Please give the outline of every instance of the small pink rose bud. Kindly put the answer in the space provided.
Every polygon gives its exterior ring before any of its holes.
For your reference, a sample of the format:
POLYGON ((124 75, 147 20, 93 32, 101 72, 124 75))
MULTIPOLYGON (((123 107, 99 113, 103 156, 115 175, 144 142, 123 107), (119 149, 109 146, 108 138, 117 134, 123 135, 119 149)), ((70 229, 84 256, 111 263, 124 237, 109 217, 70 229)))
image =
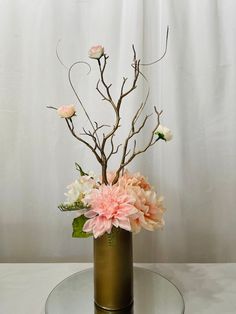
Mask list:
POLYGON ((58 114, 61 118, 70 118, 74 116, 76 112, 75 106, 73 105, 64 105, 60 106, 57 110, 58 114))
POLYGON ((104 47, 100 46, 102 45, 96 45, 98 46, 94 46, 90 48, 89 53, 89 57, 93 59, 100 59, 104 54, 104 47))

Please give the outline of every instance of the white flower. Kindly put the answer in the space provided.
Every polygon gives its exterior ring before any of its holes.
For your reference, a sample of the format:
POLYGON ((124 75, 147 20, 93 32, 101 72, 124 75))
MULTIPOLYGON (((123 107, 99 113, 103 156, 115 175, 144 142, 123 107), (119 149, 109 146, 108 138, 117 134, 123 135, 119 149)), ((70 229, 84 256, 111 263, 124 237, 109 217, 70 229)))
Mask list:
POLYGON ((76 111, 75 106, 73 105, 64 105, 60 106, 57 110, 57 111, 60 117, 65 118, 70 118, 75 115, 76 111))
POLYGON ((89 176, 83 176, 76 180, 74 182, 67 187, 69 192, 65 193, 65 196, 67 196, 66 204, 72 204, 78 200, 84 203, 86 195, 90 193, 93 188, 95 187, 96 183, 94 179, 89 176))
POLYGON ((100 59, 104 54, 104 47, 100 46, 102 45, 96 45, 98 46, 94 46, 90 48, 89 53, 89 57, 93 59, 100 59))
POLYGON ((170 129, 164 126, 161 125, 160 124, 156 130, 156 133, 155 134, 159 135, 159 137, 166 141, 170 141, 173 137, 173 136, 170 129))

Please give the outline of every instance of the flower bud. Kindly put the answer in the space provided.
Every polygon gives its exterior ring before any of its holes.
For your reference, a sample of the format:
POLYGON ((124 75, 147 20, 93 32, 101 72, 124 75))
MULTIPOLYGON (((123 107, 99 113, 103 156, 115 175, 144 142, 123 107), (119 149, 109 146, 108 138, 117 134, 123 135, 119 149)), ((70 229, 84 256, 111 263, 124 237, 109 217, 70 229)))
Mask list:
POLYGON ((58 114, 61 118, 70 118, 74 116, 76 112, 75 107, 74 105, 64 105, 60 106, 57 110, 58 114))
POLYGON ((161 125, 160 124, 156 130, 155 135, 156 133, 159 137, 160 138, 166 141, 170 141, 173 137, 172 132, 171 134, 171 130, 164 126, 161 125))
POLYGON ((96 45, 98 46, 94 46, 90 48, 89 53, 89 57, 93 59, 100 59, 104 54, 104 47, 100 46, 102 45, 96 45))

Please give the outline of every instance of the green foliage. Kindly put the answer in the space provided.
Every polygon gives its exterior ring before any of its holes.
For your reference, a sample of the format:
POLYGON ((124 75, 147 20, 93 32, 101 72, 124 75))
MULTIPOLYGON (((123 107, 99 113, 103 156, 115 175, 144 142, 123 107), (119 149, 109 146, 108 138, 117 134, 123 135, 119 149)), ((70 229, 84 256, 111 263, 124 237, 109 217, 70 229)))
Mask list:
POLYGON ((83 227, 85 223, 88 219, 83 215, 79 217, 78 217, 73 220, 72 227, 73 225, 73 230, 72 237, 77 238, 87 238, 93 235, 88 233, 87 233, 83 231, 83 227))
POLYGON ((81 176, 87 176, 85 175, 89 176, 88 175, 87 173, 83 171, 82 167, 77 163, 75 163, 76 169, 78 171, 79 171, 81 176))
POLYGON ((82 209, 86 208, 86 207, 82 201, 79 200, 71 204, 63 204, 63 203, 58 206, 58 208, 62 211, 73 211, 82 209))

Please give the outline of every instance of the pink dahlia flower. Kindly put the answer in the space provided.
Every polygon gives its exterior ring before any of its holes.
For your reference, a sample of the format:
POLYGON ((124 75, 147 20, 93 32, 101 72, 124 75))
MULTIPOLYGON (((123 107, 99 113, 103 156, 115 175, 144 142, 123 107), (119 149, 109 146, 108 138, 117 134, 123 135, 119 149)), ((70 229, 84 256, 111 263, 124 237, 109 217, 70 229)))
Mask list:
POLYGON ((162 203, 164 199, 160 197, 158 198, 156 193, 152 190, 148 191, 145 191, 139 188, 135 188, 137 189, 129 192, 136 194, 136 199, 135 206, 138 210, 138 212, 135 216, 130 218, 131 225, 133 233, 138 233, 143 228, 149 231, 153 231, 158 228, 160 228, 164 226, 163 214, 165 210, 162 203))
POLYGON ((124 174, 119 178, 118 185, 126 189, 127 188, 131 186, 134 186, 139 187, 146 191, 151 189, 151 187, 149 183, 146 178, 139 173, 132 174, 128 171, 126 170, 124 174))
MULTIPOLYGON (((134 206, 138 209, 136 214, 130 217, 131 228, 134 233, 140 232, 141 228, 151 231, 164 226, 163 214, 165 210, 162 203, 163 199, 157 195, 145 177, 144 177, 139 173, 132 174, 127 171, 125 171, 124 175, 119 178, 117 185, 124 189, 128 194, 132 196, 135 200, 134 206)), ((109 178, 112 178, 112 173, 111 173, 109 178)))
MULTIPOLYGON (((133 174, 126 170, 123 175, 119 178, 117 185, 125 189, 129 186, 138 186, 141 188, 145 190, 149 190, 152 188, 147 180, 147 179, 138 172, 133 174)), ((112 171, 111 171, 107 173, 107 178, 109 183, 112 184, 113 179, 114 180, 116 173, 112 171)))
POLYGON ((129 194, 123 189, 117 186, 110 186, 102 185, 99 189, 95 189, 88 195, 86 200, 91 207, 84 215, 89 218, 84 225, 83 230, 84 232, 93 233, 94 237, 96 238, 104 234, 105 232, 110 233, 113 226, 121 228, 131 232, 131 226, 129 217, 137 213, 137 210, 134 206, 135 198, 130 194, 129 194))

